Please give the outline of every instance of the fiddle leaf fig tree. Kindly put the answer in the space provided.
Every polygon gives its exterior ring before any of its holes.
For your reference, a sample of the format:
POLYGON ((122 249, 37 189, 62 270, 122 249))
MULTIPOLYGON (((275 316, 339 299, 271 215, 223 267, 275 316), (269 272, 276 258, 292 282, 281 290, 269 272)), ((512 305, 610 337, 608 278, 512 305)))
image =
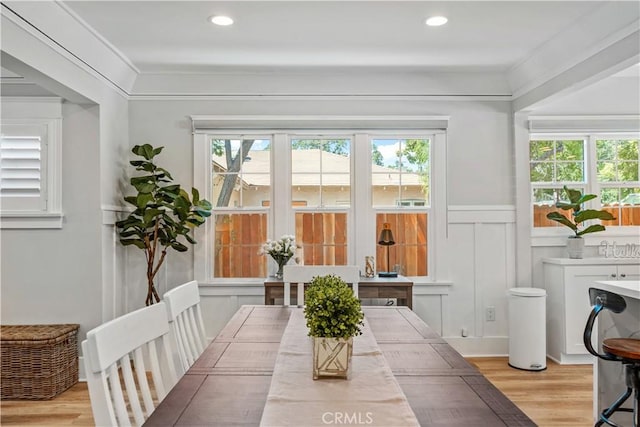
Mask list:
POLYGON ((601 220, 615 220, 615 217, 609 212, 605 210, 582 209, 584 203, 597 197, 595 194, 583 194, 580 190, 570 189, 564 185, 564 190, 569 202, 563 201, 558 201, 555 206, 560 209, 571 212, 570 218, 558 212, 551 212, 547 214, 547 218, 566 226, 574 232, 574 238, 580 238, 582 235, 595 232, 604 231, 605 227, 600 224, 594 224, 590 225, 585 228, 581 228, 583 222, 596 219, 601 220))
POLYGON ((171 248, 179 252, 186 252, 188 248, 183 241, 193 244, 197 243, 189 233, 192 229, 203 224, 211 214, 211 205, 209 201, 200 198, 199 191, 193 187, 190 194, 178 184, 173 184, 173 178, 169 172, 155 163, 154 158, 161 153, 163 147, 155 148, 148 144, 133 146, 132 152, 143 159, 130 161, 137 171, 144 174, 130 178, 130 183, 137 190, 137 195, 124 197, 124 200, 135 208, 125 219, 116 222, 121 243, 126 246, 132 245, 144 250, 147 263, 146 274, 148 287, 145 304, 150 305, 160 300, 153 281, 165 259, 168 249, 171 248))

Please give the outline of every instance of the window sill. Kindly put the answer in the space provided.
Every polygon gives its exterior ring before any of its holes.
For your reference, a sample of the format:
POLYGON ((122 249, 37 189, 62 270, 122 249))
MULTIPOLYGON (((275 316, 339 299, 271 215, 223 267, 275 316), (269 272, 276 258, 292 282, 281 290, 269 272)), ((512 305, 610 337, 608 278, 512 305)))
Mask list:
POLYGON ((4 213, 0 213, 0 229, 62 229, 64 215, 61 213, 25 212, 6 212, 4 213))
POLYGON ((431 281, 423 282, 425 281, 414 280, 413 291, 413 295, 448 295, 453 282, 449 281, 444 281, 440 280, 436 281, 431 281))
MULTIPOLYGON (((584 236, 585 242, 585 246, 599 246, 604 241, 615 242, 618 244, 638 244, 638 238, 640 227, 631 226, 629 227, 618 227, 605 230, 607 231, 590 234, 584 236)), ((560 229, 561 233, 553 233, 543 234, 539 232, 531 235, 531 247, 557 246, 566 246, 567 239, 570 235, 567 230, 560 229)))

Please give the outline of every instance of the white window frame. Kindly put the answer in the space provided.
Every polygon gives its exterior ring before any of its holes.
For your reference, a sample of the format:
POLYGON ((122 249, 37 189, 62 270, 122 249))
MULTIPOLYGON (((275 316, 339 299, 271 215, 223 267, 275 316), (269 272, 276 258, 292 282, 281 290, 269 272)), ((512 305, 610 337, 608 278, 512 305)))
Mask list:
MULTIPOLYGON (((539 132, 530 132, 529 137, 529 143, 533 140, 553 140, 584 139, 585 143, 585 180, 584 185, 586 193, 599 195, 601 187, 597 177, 596 139, 639 139, 640 133, 634 132, 614 132, 610 131, 570 132, 555 131, 551 133, 539 132)), ((567 231, 566 227, 533 227, 533 211, 529 208, 532 242, 532 246, 562 245, 566 244, 567 231)), ((606 230, 592 235, 586 235, 587 244, 593 245, 608 238, 617 238, 622 239, 617 243, 637 243, 637 237, 640 232, 640 226, 606 226, 606 230)), ((587 203, 588 208, 595 209, 601 209, 600 197, 587 203)), ((544 186, 531 182, 529 172, 527 172, 529 179, 529 191, 538 186, 544 186)), ((640 186, 640 182, 634 183, 623 183, 635 186, 640 186)), ((610 186, 618 186, 617 183, 610 186)), ((526 151, 529 153, 529 146, 526 151)))
POLYGON ((289 173, 288 190, 285 201, 286 205, 291 207, 291 213, 286 225, 287 231, 282 234, 295 234, 295 217, 298 212, 329 213, 346 213, 347 217, 347 265, 356 265, 355 254, 355 244, 356 234, 353 228, 355 211, 354 201, 355 181, 354 150, 355 140, 355 136, 354 132, 318 130, 319 131, 297 130, 292 130, 286 134, 288 166, 292 171, 292 140, 299 139, 349 139, 350 181, 350 198, 348 206, 292 206, 292 190, 291 173, 289 173))
MULTIPOLYGON (((324 137, 337 135, 350 136, 352 171, 351 205, 348 210, 349 236, 348 260, 350 264, 361 265, 363 272, 365 256, 375 254, 376 244, 375 233, 375 215, 379 208, 373 208, 371 202, 371 139, 383 137, 404 138, 430 138, 431 158, 430 207, 428 229, 429 242, 428 255, 429 275, 425 277, 410 277, 415 282, 432 282, 449 280, 449 262, 446 175, 446 138, 447 116, 355 117, 313 116, 191 116, 193 127, 194 155, 194 185, 203 194, 211 194, 210 146, 206 143, 212 135, 272 135, 272 184, 271 210, 278 206, 291 206, 291 136, 311 135, 324 137), (297 125, 301 121, 319 123, 318 129, 300 129, 297 125), (388 125, 387 129, 367 129, 371 121, 388 125), (270 121, 279 129, 249 126, 253 123, 263 124, 270 121), (358 205, 358 218, 368 218, 354 222, 354 209, 358 205), (349 129, 339 126, 336 131, 335 123, 349 123, 349 129), (424 127, 432 124, 435 128, 424 127)), ((265 278, 213 278, 211 273, 212 237, 212 222, 208 221, 194 232, 199 243, 194 250, 194 277, 201 283, 225 285, 242 283, 250 285, 262 284, 265 278)), ((291 233, 295 226, 295 209, 284 209, 276 215, 271 211, 268 228, 270 238, 291 233)), ((383 207, 383 212, 424 210, 424 207, 412 208, 383 207)))
MULTIPOLYGON (((436 160, 436 152, 442 151, 443 147, 439 150, 436 149, 436 137, 442 137, 444 134, 432 130, 422 133, 410 133, 400 131, 396 132, 378 132, 372 133, 369 137, 368 144, 369 152, 371 151, 372 141, 378 139, 389 139, 389 138, 401 140, 418 139, 428 139, 430 152, 429 157, 430 161, 429 178, 429 197, 425 200, 426 206, 397 206, 397 202, 395 206, 374 206, 372 200, 369 201, 368 206, 373 221, 372 226, 372 235, 376 234, 376 218, 378 214, 388 213, 391 214, 414 213, 418 212, 427 214, 427 241, 431 242, 439 240, 434 234, 436 229, 434 226, 434 219, 439 217, 435 215, 434 200, 434 192, 437 192, 435 182, 441 181, 439 185, 443 185, 442 180, 437 180, 433 171, 436 160)), ((436 276, 437 267, 434 264, 435 256, 435 252, 432 248, 434 244, 428 242, 427 249, 427 256, 428 276, 411 276, 414 281, 432 281, 436 276)), ((369 169, 368 178, 369 194, 371 194, 372 182, 372 173, 369 169)), ((376 251, 375 244, 371 253, 375 255, 376 251)), ((369 168, 371 168, 372 160, 368 158, 369 168)), ((443 159, 439 160, 446 166, 446 164, 443 159)), ((376 236, 374 243, 378 240, 376 236)), ((441 140, 439 145, 443 145, 441 140)))
POLYGON ((42 141, 41 150, 41 161, 42 181, 41 195, 42 201, 37 208, 4 208, 0 198, 0 229, 22 229, 41 228, 58 229, 62 228, 63 219, 62 206, 62 161, 61 157, 62 133, 62 107, 60 98, 36 98, 8 97, 2 99, 2 123, 17 126, 23 125, 25 128, 42 127, 46 136, 42 141))

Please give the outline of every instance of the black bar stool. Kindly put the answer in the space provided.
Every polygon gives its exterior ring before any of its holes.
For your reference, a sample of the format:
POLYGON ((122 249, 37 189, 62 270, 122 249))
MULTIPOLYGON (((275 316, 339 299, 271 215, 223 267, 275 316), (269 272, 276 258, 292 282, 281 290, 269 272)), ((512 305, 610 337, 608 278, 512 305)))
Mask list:
POLYGON ((610 338, 603 340, 602 346, 604 354, 598 353, 593 347, 591 341, 592 330, 597 316, 604 308, 616 313, 622 313, 626 308, 626 302, 620 295, 600 289, 590 288, 589 293, 591 303, 593 307, 586 324, 583 336, 584 345, 590 353, 604 360, 621 362, 625 369, 626 390, 609 407, 602 411, 600 418, 593 427, 598 427, 605 423, 615 427, 622 427, 608 419, 611 415, 617 411, 633 412, 633 427, 639 427, 640 421, 640 339, 626 338, 610 338), (620 407, 634 393, 634 402, 633 409, 620 407))

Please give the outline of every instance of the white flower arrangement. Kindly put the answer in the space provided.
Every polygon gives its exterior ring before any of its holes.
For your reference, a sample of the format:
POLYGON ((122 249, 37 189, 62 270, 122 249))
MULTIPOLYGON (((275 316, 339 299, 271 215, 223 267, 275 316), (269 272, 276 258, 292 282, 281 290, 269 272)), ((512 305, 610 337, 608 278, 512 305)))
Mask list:
POLYGON ((267 240, 262 246, 259 253, 262 254, 268 254, 277 262, 279 266, 283 265, 295 254, 296 245, 295 236, 291 235, 283 235, 279 240, 267 240))

